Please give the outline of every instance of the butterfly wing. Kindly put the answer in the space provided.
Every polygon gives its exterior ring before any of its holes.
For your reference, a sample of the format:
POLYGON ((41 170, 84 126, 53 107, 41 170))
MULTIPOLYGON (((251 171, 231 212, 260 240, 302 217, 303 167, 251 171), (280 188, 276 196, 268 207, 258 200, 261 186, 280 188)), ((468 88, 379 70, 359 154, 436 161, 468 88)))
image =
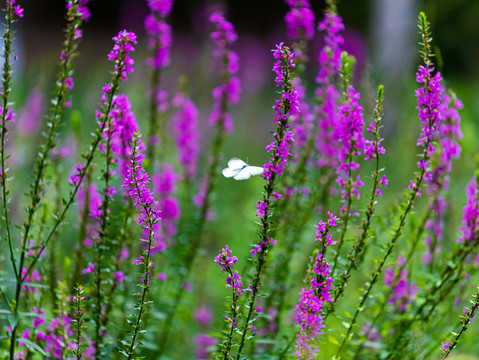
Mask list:
POLYGON ((263 173, 264 169, 263 167, 253 166, 249 166, 245 169, 247 169, 251 175, 252 176, 258 175, 263 173))
POLYGON ((236 169, 240 170, 246 165, 248 165, 245 162, 238 158, 231 158, 228 162, 228 167, 232 169, 236 169))
POLYGON ((238 173, 242 170, 240 169, 226 168, 222 170, 222 174, 227 178, 233 177, 238 175, 238 173))
POLYGON ((237 176, 246 166, 247 164, 243 161, 237 158, 233 158, 228 161, 228 168, 223 169, 222 172, 223 175, 228 178, 237 176))
POLYGON ((240 171, 239 172, 234 178, 236 180, 245 180, 250 178, 251 176, 250 172, 248 171, 248 167, 246 167, 240 171))
POLYGON ((244 180, 248 179, 252 176, 261 174, 262 173, 264 169, 262 167, 252 166, 248 166, 244 168, 233 178, 236 180, 244 180))

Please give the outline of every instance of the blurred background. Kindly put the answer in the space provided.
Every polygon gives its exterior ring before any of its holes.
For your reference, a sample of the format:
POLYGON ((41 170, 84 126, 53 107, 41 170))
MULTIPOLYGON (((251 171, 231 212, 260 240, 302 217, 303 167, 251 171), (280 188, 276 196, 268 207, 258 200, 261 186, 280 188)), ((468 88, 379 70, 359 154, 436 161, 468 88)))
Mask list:
MULTIPOLYGON (((356 56, 355 84, 361 91, 366 123, 373 107, 376 86, 385 84, 385 112, 383 133, 388 151, 385 160, 393 179, 391 185, 393 190, 403 189, 415 167, 415 143, 419 130, 415 106, 415 71, 420 60, 418 55, 417 16, 419 11, 425 11, 432 25, 433 42, 438 70, 442 72, 447 87, 455 91, 464 104, 462 128, 464 135, 461 145, 464 151, 462 158, 454 168, 458 180, 452 184, 463 199, 464 186, 472 174, 474 154, 479 151, 479 147, 476 137, 478 133, 479 103, 475 100, 479 89, 479 68, 476 63, 479 53, 479 2, 474 0, 341 0, 338 5, 339 14, 343 17, 346 28, 344 49, 356 56)), ((259 165, 265 160, 264 146, 269 140, 271 126, 271 109, 276 95, 273 82, 271 50, 280 41, 288 42, 283 19, 288 9, 284 1, 272 0, 213 1, 199 0, 176 0, 169 21, 173 27, 172 64, 162 74, 162 87, 166 89, 171 97, 179 90, 178 79, 183 73, 190 77, 190 93, 200 110, 204 146, 209 135, 207 119, 211 110, 211 90, 218 83, 217 66, 211 55, 208 16, 214 10, 222 9, 236 28, 240 38, 233 49, 240 55, 240 77, 243 89, 242 102, 232 109, 235 121, 235 134, 226 141, 225 157, 239 156, 259 165)), ((82 131, 86 135, 96 126, 93 117, 83 110, 97 108, 101 86, 110 78, 106 56, 112 45, 111 38, 124 28, 135 31, 140 38, 134 58, 136 62, 135 72, 125 90, 132 99, 136 116, 146 132, 148 82, 150 71, 145 64, 147 53, 143 21, 148 12, 145 0, 104 0, 90 2, 92 17, 84 28, 84 38, 81 44, 73 95, 73 107, 67 111, 67 116, 74 115, 81 119, 82 131)), ((16 23, 20 59, 16 65, 16 76, 20 77, 14 91, 17 108, 24 106, 31 90, 35 88, 47 95, 51 90, 64 28, 64 1, 46 1, 24 0, 25 17, 16 23)), ((324 44, 319 33, 309 44, 309 61, 306 72, 306 85, 310 94, 314 91, 318 51, 324 44)), ((311 1, 317 22, 322 19, 325 1, 311 1)), ((64 131, 69 132, 68 121, 64 131)))
MULTIPOLYGON (((437 68, 442 72, 447 87, 453 89, 464 104, 461 127, 465 135, 461 142, 463 157, 454 163, 446 233, 451 236, 447 241, 455 241, 465 201, 464 187, 473 175, 475 154, 479 152, 479 103, 476 99, 479 92, 479 68, 477 64, 479 53, 479 0, 341 0, 337 8, 346 25, 344 49, 356 57, 355 84, 361 91, 366 123, 370 123, 376 88, 380 83, 385 85, 384 135, 387 152, 382 161, 391 184, 382 201, 382 214, 396 204, 416 168, 416 141, 419 131, 415 95, 415 72, 420 60, 418 55, 417 16, 419 11, 425 11, 431 23, 437 68)), ((219 83, 217 67, 211 55, 209 13, 222 8, 240 36, 234 48, 240 56, 240 75, 243 91, 241 103, 232 109, 235 129, 233 135, 227 138, 224 150, 224 167, 229 157, 238 156, 253 165, 260 165, 268 159, 263 147, 271 141, 272 107, 277 96, 271 70, 273 62, 270 50, 279 42, 289 43, 283 19, 289 7, 279 0, 238 0, 232 1, 176 0, 169 21, 173 27, 172 64, 162 73, 161 86, 168 91, 170 98, 179 90, 178 78, 184 73, 190 77, 190 92, 200 111, 203 159, 210 148, 207 141, 211 131, 207 125, 211 107, 211 90, 219 83)), ((72 94, 73 106, 66 111, 61 142, 70 153, 59 168, 66 177, 88 142, 89 134, 96 126, 93 109, 97 108, 102 87, 110 78, 110 66, 106 57, 113 44, 111 38, 124 28, 137 33, 140 39, 133 56, 136 62, 135 72, 123 88, 130 98, 143 133, 147 134, 149 68, 144 64, 148 55, 143 24, 148 9, 144 0, 92 0, 89 5, 93 17, 84 27, 84 35, 75 71, 75 87, 72 94), (76 139, 83 139, 83 144, 76 144, 76 139)), ((240 268, 245 265, 250 246, 255 240, 254 210, 263 182, 257 177, 244 183, 220 177, 215 200, 216 215, 210 226, 192 283, 197 291, 194 299, 188 299, 197 306, 212 306, 216 323, 210 328, 221 329, 223 316, 224 282, 212 259, 227 242, 240 260, 240 268)), ((16 23, 18 61, 15 66, 13 93, 16 108, 20 115, 28 113, 27 99, 37 94, 36 100, 46 106, 57 69, 56 64, 63 37, 64 19, 64 0, 18 0, 24 9, 24 17, 16 23)), ((29 175, 41 139, 39 127, 31 129, 21 116, 16 125, 18 134, 12 135, 12 153, 11 166, 29 175)), ((324 43, 318 33, 310 46, 306 84, 308 91, 313 94, 317 69, 317 54, 324 43)), ((317 22, 322 19, 325 2, 311 1, 317 22)), ((14 183, 13 193, 22 194, 27 185, 20 181, 14 183)), ((24 215, 21 204, 15 203, 18 220, 24 215)), ((304 236, 312 239, 315 231, 311 224, 304 236)), ((474 336, 467 336, 465 341, 474 349, 474 336)), ((418 202, 417 212, 428 203, 418 202)), ((73 225, 77 214, 70 214, 73 225)))

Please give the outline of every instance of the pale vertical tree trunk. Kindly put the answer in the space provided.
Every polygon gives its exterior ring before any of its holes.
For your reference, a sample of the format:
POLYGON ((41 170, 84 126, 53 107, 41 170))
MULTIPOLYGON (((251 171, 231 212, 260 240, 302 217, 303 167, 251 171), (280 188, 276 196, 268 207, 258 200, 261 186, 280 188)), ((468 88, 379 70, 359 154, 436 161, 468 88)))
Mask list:
POLYGON ((405 89, 408 80, 412 79, 418 51, 417 42, 417 0, 374 0, 370 27, 372 43, 372 53, 373 71, 379 81, 385 85, 385 107, 388 113, 388 120, 385 124, 387 132, 394 131, 401 112, 402 104, 398 101, 407 101, 406 97, 400 96, 405 89))

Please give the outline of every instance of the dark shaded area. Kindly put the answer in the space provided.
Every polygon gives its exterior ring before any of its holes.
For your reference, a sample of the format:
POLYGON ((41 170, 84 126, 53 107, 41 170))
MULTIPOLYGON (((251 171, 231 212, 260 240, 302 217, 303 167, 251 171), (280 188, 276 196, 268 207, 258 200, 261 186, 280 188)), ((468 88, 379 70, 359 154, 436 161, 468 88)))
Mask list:
MULTIPOLYGON (((288 7, 283 1, 277 0, 210 1, 204 0, 176 0, 170 21, 176 34, 188 34, 198 37, 202 36, 207 28, 207 15, 214 9, 226 9, 228 18, 232 21, 240 35, 251 35, 276 41, 286 40, 283 19, 288 7), (271 39, 273 33, 277 35, 271 39)), ((458 76, 477 75, 476 59, 479 55, 479 45, 477 38, 478 32, 479 2, 474 0, 424 0, 418 2, 418 10, 426 11, 431 21, 434 39, 449 74, 458 76)), ((31 56, 39 55, 59 48, 62 35, 61 30, 65 24, 64 17, 65 2, 60 0, 26 0, 20 2, 25 9, 25 17, 19 24, 21 30, 26 36, 26 46, 31 56)), ((85 28, 85 41, 90 43, 107 41, 123 27, 138 33, 142 38, 143 30, 143 20, 147 12, 146 0, 107 0, 97 1, 93 0, 89 4, 92 14, 92 18, 85 28)), ((338 5, 340 13, 348 29, 357 30, 367 36, 370 19, 372 1, 341 0, 338 5)), ((311 1, 313 9, 318 19, 324 8, 325 1, 311 1)), ((96 46, 86 46, 94 52, 96 46)))

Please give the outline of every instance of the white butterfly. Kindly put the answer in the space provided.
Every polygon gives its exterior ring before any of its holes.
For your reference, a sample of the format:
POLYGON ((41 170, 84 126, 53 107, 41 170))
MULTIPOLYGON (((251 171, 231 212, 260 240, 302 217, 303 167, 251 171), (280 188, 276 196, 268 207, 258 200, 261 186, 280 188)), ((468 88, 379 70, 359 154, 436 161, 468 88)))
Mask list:
POLYGON ((228 178, 232 177, 236 180, 244 180, 248 179, 252 176, 261 174, 265 170, 261 167, 255 166, 250 166, 246 163, 240 159, 237 158, 233 158, 228 161, 228 168, 223 169, 222 172, 223 175, 228 178))

